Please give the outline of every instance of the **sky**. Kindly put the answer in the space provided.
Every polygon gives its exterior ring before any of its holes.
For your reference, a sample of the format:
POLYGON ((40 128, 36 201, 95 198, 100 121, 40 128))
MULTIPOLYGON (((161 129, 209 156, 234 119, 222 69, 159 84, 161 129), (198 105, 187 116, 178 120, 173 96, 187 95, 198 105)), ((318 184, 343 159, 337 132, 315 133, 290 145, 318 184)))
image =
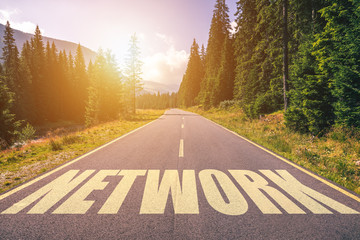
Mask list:
MULTIPOLYGON (((109 49, 115 56, 122 70, 129 46, 130 35, 137 33, 143 66, 143 80, 172 84, 180 84, 187 65, 191 45, 195 37, 199 45, 204 44, 206 47, 215 0, 62 0, 58 1, 52 0, 0 0, 0 23, 5 24, 8 19, 12 28, 34 34, 35 26, 39 25, 41 32, 45 36, 78 43, 95 51, 101 48, 105 50, 109 49)), ((236 10, 236 0, 227 0, 226 2, 229 7, 230 22, 235 19, 234 14, 236 10)))

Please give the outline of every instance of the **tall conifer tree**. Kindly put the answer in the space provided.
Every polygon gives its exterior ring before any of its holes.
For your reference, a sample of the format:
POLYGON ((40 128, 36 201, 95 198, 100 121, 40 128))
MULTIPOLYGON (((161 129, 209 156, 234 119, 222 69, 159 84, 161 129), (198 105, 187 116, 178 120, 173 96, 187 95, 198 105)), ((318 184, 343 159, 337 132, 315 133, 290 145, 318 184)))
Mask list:
POLYGON ((141 85, 142 77, 142 64, 143 64, 140 59, 140 50, 138 44, 138 39, 136 35, 137 34, 135 34, 131 36, 130 43, 130 47, 128 51, 127 65, 125 71, 125 72, 127 76, 127 84, 129 96, 128 99, 130 112, 135 114, 136 106, 136 93, 142 89, 142 83, 141 85))
POLYGON ((20 125, 20 122, 15 120, 15 114, 12 113, 11 110, 13 102, 13 95, 14 95, 7 86, 3 76, 0 76, 0 149, 3 149, 11 145, 14 141, 15 132, 20 125))
POLYGON ((191 47, 190 55, 186 71, 181 84, 179 91, 179 100, 180 104, 187 107, 191 106, 195 104, 195 100, 198 95, 200 90, 201 82, 203 80, 204 74, 203 64, 199 52, 199 47, 195 39, 194 39, 193 43, 191 47))
POLYGON ((27 40, 23 45, 20 57, 20 62, 19 71, 21 82, 20 80, 21 86, 21 90, 18 94, 18 104, 20 107, 20 112, 18 115, 18 119, 23 119, 31 123, 35 122, 34 107, 34 96, 32 86, 32 78, 30 70, 30 66, 31 50, 30 44, 27 40))
POLYGON ((13 30, 10 26, 8 20, 5 27, 3 40, 4 46, 2 49, 3 53, 2 57, 4 70, 3 76, 5 77, 4 80, 8 87, 10 91, 14 94, 13 99, 14 97, 14 102, 11 110, 18 118, 22 113, 22 107, 20 104, 20 99, 23 91, 22 86, 22 79, 20 75, 20 64, 19 53, 15 41, 13 34, 13 30))
POLYGON ((270 113, 280 108, 283 102, 282 65, 282 47, 281 40, 282 36, 281 27, 281 19, 282 10, 280 1, 254 0, 240 0, 238 3, 237 21, 238 29, 236 36, 235 46, 236 52, 236 64, 237 62, 235 82, 234 95, 248 116, 253 117, 257 117, 261 114, 270 113))
POLYGON ((328 5, 320 11, 327 23, 324 28, 323 32, 317 36, 317 40, 315 44, 316 54, 318 58, 321 71, 330 81, 331 91, 334 98, 334 111, 337 123, 352 127, 356 127, 360 128, 360 37, 360 2, 356 0, 328 0, 328 5))
POLYGON ((85 111, 85 105, 87 98, 87 90, 89 86, 87 73, 86 72, 86 67, 84 58, 81 45, 79 43, 78 45, 74 62, 74 84, 75 96, 74 100, 75 100, 74 104, 76 105, 76 110, 74 113, 76 116, 77 120, 82 122, 84 121, 85 111))
POLYGON ((209 108, 209 107, 214 105, 218 102, 215 96, 216 89, 215 88, 219 86, 219 81, 218 76, 221 65, 221 60, 222 52, 225 40, 229 35, 230 22, 228 14, 228 8, 224 0, 217 0, 215 6, 211 23, 206 53, 205 74, 204 81, 202 82, 200 94, 199 99, 205 108, 209 108))
POLYGON ((214 105, 218 105, 221 101, 233 99, 234 83, 235 75, 235 64, 233 44, 233 38, 225 38, 225 39, 221 56, 221 65, 218 74, 217 78, 217 82, 219 85, 215 88, 213 100, 214 105))
POLYGON ((45 55, 44 46, 41 33, 39 28, 37 25, 34 36, 31 40, 31 54, 30 69, 32 77, 32 90, 34 98, 34 109, 37 123, 43 123, 46 118, 46 109, 47 111, 46 105, 48 85, 44 76, 45 70, 45 55))
POLYGON ((13 65, 16 64, 16 58, 18 58, 15 48, 16 48, 14 36, 13 37, 14 32, 10 25, 9 21, 7 21, 4 32, 4 36, 3 39, 4 47, 2 48, 3 54, 2 54, 4 77, 5 75, 5 81, 8 87, 11 91, 15 92, 15 84, 16 86, 15 80, 16 82, 15 77, 17 69, 17 66, 13 65))

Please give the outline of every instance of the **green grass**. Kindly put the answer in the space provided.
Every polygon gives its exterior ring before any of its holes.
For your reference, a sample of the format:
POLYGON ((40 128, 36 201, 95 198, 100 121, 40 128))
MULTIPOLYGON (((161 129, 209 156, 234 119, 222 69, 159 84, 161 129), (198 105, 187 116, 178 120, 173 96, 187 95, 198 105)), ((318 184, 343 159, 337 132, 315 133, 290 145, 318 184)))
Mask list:
MULTIPOLYGON (((20 148, 15 148, 0 152, 0 193, 5 191, 15 186, 55 167, 63 163, 75 158, 120 136, 152 121, 156 119, 164 113, 164 110, 137 110, 137 115, 129 116, 125 119, 100 124, 96 126, 67 134, 57 129, 48 134, 48 137, 40 139, 40 141, 35 141, 20 148)), ((59 125, 58 128, 63 128, 64 126, 59 125)))
POLYGON ((229 108, 229 110, 217 109, 212 109, 205 111, 197 107, 194 107, 186 110, 197 113, 220 124, 229 129, 271 150, 306 168, 323 176, 359 194, 360 194, 360 167, 355 164, 360 158, 360 133, 352 129, 336 128, 332 129, 326 136, 320 138, 309 135, 296 133, 291 131, 286 128, 284 123, 283 112, 279 112, 264 116, 260 119, 247 119, 244 113, 239 108, 229 108))

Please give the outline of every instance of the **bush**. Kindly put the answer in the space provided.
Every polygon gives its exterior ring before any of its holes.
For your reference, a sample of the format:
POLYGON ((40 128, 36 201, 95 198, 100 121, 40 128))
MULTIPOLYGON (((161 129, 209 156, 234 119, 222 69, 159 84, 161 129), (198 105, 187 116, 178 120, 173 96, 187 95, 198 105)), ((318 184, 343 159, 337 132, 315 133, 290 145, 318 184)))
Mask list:
POLYGON ((253 118, 257 118, 259 115, 268 114, 275 112, 277 110, 281 109, 281 104, 280 106, 278 102, 280 102, 277 98, 279 97, 275 95, 275 94, 269 91, 264 95, 261 95, 257 97, 253 105, 252 110, 252 116, 253 118))
POLYGON ((297 131, 304 134, 305 133, 309 133, 309 125, 308 120, 300 108, 293 106, 292 106, 285 112, 284 116, 285 122, 286 127, 287 127, 292 130, 297 131))
POLYGON ((19 132, 18 141, 21 142, 26 142, 34 138, 36 131, 33 126, 28 123, 27 123, 25 127, 19 132))
POLYGON ((52 151, 58 151, 63 149, 62 146, 62 144, 60 142, 56 141, 55 141, 52 139, 51 139, 49 144, 52 151))
POLYGON ((231 108, 231 107, 235 107, 239 105, 239 102, 234 100, 224 100, 226 101, 222 101, 219 106, 220 109, 227 110, 231 108))

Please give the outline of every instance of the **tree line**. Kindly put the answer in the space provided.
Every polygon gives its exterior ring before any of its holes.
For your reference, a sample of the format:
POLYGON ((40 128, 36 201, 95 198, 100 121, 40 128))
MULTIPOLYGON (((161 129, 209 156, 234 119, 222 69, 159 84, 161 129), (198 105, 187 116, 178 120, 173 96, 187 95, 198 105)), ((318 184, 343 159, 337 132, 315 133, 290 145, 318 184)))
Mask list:
POLYGON ((19 135, 26 122, 37 126, 56 121, 69 121, 90 126, 103 121, 113 120, 124 114, 135 112, 135 94, 140 85, 141 75, 141 68, 140 53, 137 47, 137 38, 135 34, 131 38, 128 63, 123 75, 120 71, 114 57, 110 51, 105 52, 101 50, 98 51, 95 61, 90 63, 86 66, 80 43, 74 56, 64 50, 58 51, 54 43, 44 43, 38 25, 36 28, 35 33, 31 40, 24 43, 20 53, 16 45, 12 29, 7 21, 3 39, 4 44, 0 67, 0 141, 2 148, 9 146, 19 139, 19 135))
POLYGON ((323 135, 332 125, 341 125, 360 128, 360 2, 355 0, 237 0, 236 27, 235 33, 231 32, 227 5, 224 0, 217 0, 213 13, 206 50, 201 50, 194 39, 187 68, 180 87, 178 103, 184 106, 200 105, 206 109, 218 106, 222 101, 231 100, 242 108, 249 117, 253 118, 283 109, 284 104, 288 102, 284 116, 288 127, 299 132, 323 135), (287 96, 284 101, 284 91, 287 96))
POLYGON ((175 108, 178 106, 177 101, 177 93, 162 93, 158 92, 157 94, 145 93, 142 94, 137 96, 136 103, 136 108, 139 109, 162 109, 175 108))

